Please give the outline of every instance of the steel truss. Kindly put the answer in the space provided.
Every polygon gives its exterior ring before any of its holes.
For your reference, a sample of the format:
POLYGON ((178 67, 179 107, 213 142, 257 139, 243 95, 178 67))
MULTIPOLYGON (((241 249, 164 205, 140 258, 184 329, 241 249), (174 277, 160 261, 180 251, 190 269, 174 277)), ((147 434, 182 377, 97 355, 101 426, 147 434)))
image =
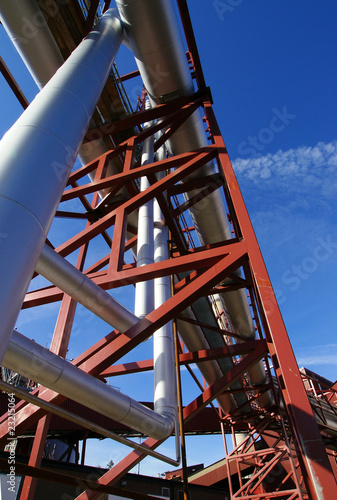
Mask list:
MULTIPOLYGON (((248 433, 246 439, 227 454, 226 467, 232 498, 332 498, 336 496, 336 483, 325 447, 302 381, 248 214, 214 115, 208 91, 204 91, 132 116, 102 128, 98 132, 103 136, 153 120, 157 120, 151 127, 141 131, 102 156, 72 173, 61 201, 79 199, 85 212, 74 213, 60 209, 56 216, 64 218, 86 218, 86 228, 55 249, 64 258, 79 249, 77 267, 103 289, 110 290, 162 276, 181 276, 174 285, 174 294, 168 301, 124 333, 113 330, 72 362, 96 378, 150 370, 153 365, 152 359, 118 366, 119 359, 149 337, 169 320, 194 321, 184 316, 184 310, 200 298, 243 288, 248 291, 258 336, 255 340, 235 342, 235 332, 218 327, 218 334, 234 340, 225 347, 188 353, 184 345, 179 354, 179 363, 187 366, 200 361, 230 357, 236 360, 232 368, 211 386, 200 388, 200 395, 182 409, 185 424, 222 393, 236 393, 230 388, 237 379, 241 381, 249 369, 263 359, 270 376, 268 384, 253 387, 247 382, 245 388, 247 402, 230 414, 219 417, 223 431, 244 431, 248 433), (128 225, 128 216, 153 197, 158 200, 171 236, 171 259, 137 268, 136 264, 124 262, 125 253, 137 244, 137 229, 128 225), (156 151, 200 105, 204 112, 211 140, 209 146, 142 166, 136 162, 138 147, 145 138, 165 129, 165 135, 154 144, 156 151), (222 190, 228 209, 228 215, 233 227, 233 239, 215 244, 192 248, 189 242, 194 229, 182 226, 181 217, 187 209, 201 201, 207 204, 207 196, 217 189, 222 190), (96 263, 85 269, 86 256, 90 246, 97 235, 103 235, 108 251, 96 263), (189 175, 211 160, 217 161, 218 174, 183 182, 189 175), (108 160, 117 156, 123 159, 123 169, 119 174, 104 177, 108 160), (263 409, 258 405, 259 397, 270 390, 274 393, 275 406, 263 409), (199 188, 198 194, 178 206, 171 201, 178 195, 199 188), (150 187, 140 193, 136 184, 141 176, 148 176, 150 187), (93 182, 79 184, 89 172, 95 172, 93 182), (109 194, 101 200, 98 193, 108 189, 109 194), (238 277, 233 271, 243 269, 243 277, 238 277), (161 172, 167 173, 159 181, 156 175, 161 172), (106 231, 113 227, 112 240, 106 231), (120 196, 122 189, 127 190, 128 196, 120 196), (251 471, 248 480, 244 472, 247 468, 251 471), (85 197, 93 193, 92 204, 85 197)), ((38 422, 28 467, 21 466, 26 475, 20 499, 33 498, 34 482, 46 474, 40 466, 51 415, 39 401, 59 406, 66 398, 46 388, 38 387, 31 394, 38 397, 33 404, 22 400, 16 406, 16 431, 19 435, 38 422)), ((61 304, 50 350, 63 357, 66 355, 77 303, 54 285, 27 293, 23 308, 29 308, 61 300, 61 304)), ((97 485, 111 486, 146 456, 144 449, 155 450, 162 442, 148 437, 143 444, 143 450, 134 450, 99 479, 97 485)), ((0 439, 3 446, 8 438, 8 420, 5 414, 0 420, 0 439)), ((98 492, 90 483, 83 486, 88 489, 76 498, 83 500, 97 498, 98 492)), ((88 140, 98 134, 97 130, 88 134, 88 140)), ((118 495, 127 494, 118 488, 118 495)))

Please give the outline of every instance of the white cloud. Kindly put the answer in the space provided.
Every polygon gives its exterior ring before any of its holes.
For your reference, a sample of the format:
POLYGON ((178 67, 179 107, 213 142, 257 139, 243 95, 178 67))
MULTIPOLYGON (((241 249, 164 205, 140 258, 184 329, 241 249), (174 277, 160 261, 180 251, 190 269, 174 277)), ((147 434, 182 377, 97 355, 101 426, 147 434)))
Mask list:
POLYGON ((337 365, 337 343, 322 345, 315 346, 311 346, 307 348, 298 350, 297 355, 297 359, 298 365, 306 367, 324 365, 337 365))
POLYGON ((319 195, 331 197, 336 195, 337 191, 337 183, 336 179, 337 169, 337 141, 333 141, 329 143, 319 142, 316 146, 312 147, 308 146, 303 146, 285 151, 280 150, 273 154, 246 159, 238 158, 233 163, 234 168, 238 176, 239 182, 246 180, 252 181, 262 189, 269 189, 271 185, 275 188, 286 189, 288 193, 295 192, 306 192, 311 189, 315 188, 315 195, 319 195))

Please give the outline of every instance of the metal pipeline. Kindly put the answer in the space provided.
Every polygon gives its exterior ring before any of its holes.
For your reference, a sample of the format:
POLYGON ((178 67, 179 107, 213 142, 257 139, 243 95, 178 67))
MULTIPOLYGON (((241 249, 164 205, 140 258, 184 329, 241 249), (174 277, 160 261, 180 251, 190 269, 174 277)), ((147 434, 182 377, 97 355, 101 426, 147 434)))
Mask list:
MULTIPOLYGON (((10 342, 3 365, 16 371, 20 365, 20 373, 86 405, 125 423, 137 430, 156 438, 167 437, 172 431, 175 421, 175 410, 172 417, 166 412, 166 416, 161 416, 159 407, 155 413, 143 407, 126 396, 112 391, 98 380, 91 377, 67 362, 18 334, 14 333, 14 340, 10 342), (105 395, 102 399, 110 400, 109 404, 100 408, 94 395, 103 391, 105 395), (50 370, 34 370, 34 366, 41 366, 41 359, 47 359, 50 370), (112 412, 108 408, 112 402, 117 410, 112 412), (51 374, 56 370, 55 377, 51 374)), ((123 332, 140 320, 114 300, 110 295, 99 288, 69 263, 57 255, 51 248, 44 245, 36 270, 107 322, 123 332)), ((76 86, 80 89, 80 81, 95 87, 93 80, 95 74, 100 68, 94 58, 90 61, 90 51, 83 57, 93 64, 92 71, 88 76, 82 71, 81 77, 76 76, 76 56, 81 51, 82 43, 52 80, 46 86, 40 94, 45 95, 55 79, 59 85, 66 83, 65 90, 76 100, 76 86), (64 75, 65 68, 73 63, 73 72, 64 75), (70 82, 66 81, 69 76, 70 82)), ((92 39, 93 50, 96 50, 96 58, 104 57, 106 69, 109 70, 113 59, 103 56, 101 39, 107 40, 111 26, 105 21, 111 17, 118 26, 119 41, 111 52, 115 54, 121 42, 122 30, 120 22, 115 15, 116 11, 110 10, 103 18, 95 29, 85 40, 92 39), (99 33, 102 26, 107 33, 99 33)), ((83 138, 91 114, 94 108, 90 102, 91 113, 87 113, 86 121, 82 115, 83 128, 77 124, 72 126, 81 130, 83 138)), ((61 158, 54 158, 57 168, 62 168, 61 158)), ((71 147, 76 152, 79 146, 79 140, 74 145, 70 140, 71 147)), ((80 63, 87 67, 89 62, 78 57, 80 63)), ((104 81, 102 81, 95 103, 101 92, 104 81)), ((43 121, 46 126, 43 110, 39 110, 43 121)), ((85 101, 85 95, 78 96, 80 101, 85 101)), ((172 380, 164 382, 172 387, 172 380)), ((30 54, 35 57, 34 48, 30 54)), ((169 398, 169 407, 173 398, 169 398)), ((30 16, 35 11, 29 10, 30 16)), ((30 109, 35 105, 36 99, 30 109)))
MULTIPOLYGON (((115 0, 128 38, 128 44, 132 49, 146 89, 153 104, 167 102, 179 96, 191 94, 194 89, 178 24, 172 0, 115 0)), ((216 190, 207 197, 207 203, 201 201, 189 210, 201 244, 208 244, 230 239, 231 235, 227 220, 224 202, 220 192, 216 190)), ((208 144, 204 129, 200 110, 197 110, 173 135, 166 145, 172 154, 177 154, 203 147, 208 144)), ((254 326, 245 291, 243 289, 222 294, 222 299, 230 316, 231 322, 236 332, 244 339, 251 339, 255 338, 254 326)), ((266 377, 262 365, 258 365, 250 370, 249 374, 253 384, 265 383, 266 377)), ((194 173, 189 179, 214 174, 214 163, 209 163, 194 173)), ((272 399, 269 395, 264 398, 264 404, 272 404, 272 399)), ((189 193, 189 197, 194 196, 197 192, 189 193)))
MULTIPOLYGON (((64 59, 49 28, 44 16, 35 0, 0 0, 0 19, 7 33, 40 90, 46 85, 63 63, 64 59)), ((84 165, 94 160, 107 152, 107 148, 102 138, 97 138, 80 147, 78 156, 81 163, 84 165)), ((112 160, 110 160, 107 169, 107 176, 117 173, 118 169, 112 160)), ((131 224, 136 224, 135 216, 131 215, 130 220, 131 224)), ((89 127, 96 127, 96 125, 91 119, 89 127)), ((107 193, 103 191, 98 194, 102 197, 107 193)), ((89 174, 89 177, 93 179, 95 172, 89 174)), ((55 3, 55 8, 58 8, 55 3)))
MULTIPOLYGON (((190 94, 194 91, 193 84, 184 49, 172 0, 115 0, 131 47, 146 89, 154 104, 168 102, 176 97, 190 94)), ((228 225, 224 202, 218 190, 207 197, 207 203, 199 202, 191 209, 191 214, 199 238, 202 244, 208 244, 230 239, 231 235, 228 225)), ((208 145, 200 110, 197 110, 175 133, 168 142, 168 148, 174 155, 200 148, 208 145)), ((254 327, 244 290, 226 293, 224 300, 226 304, 226 309, 230 311, 233 327, 245 338, 254 338, 254 327)), ((190 178, 203 176, 214 173, 214 166, 212 162, 197 170, 190 178)), ((194 196, 196 191, 189 195, 194 196)))
POLYGON ((102 289, 75 267, 63 258, 47 245, 44 245, 42 250, 36 267, 36 271, 75 300, 92 312, 112 327, 117 328, 120 332, 124 332, 139 321, 139 318, 133 314, 102 289))
POLYGON ((157 439, 167 438, 172 432, 175 422, 175 418, 168 414, 162 415, 146 407, 129 397, 108 386, 101 381, 93 377, 67 361, 25 337, 14 330, 3 360, 3 366, 14 371, 19 371, 22 375, 43 385, 108 417, 121 422, 135 430, 157 439))
MULTIPOLYGON (((154 262, 153 224, 153 200, 151 199, 139 208, 138 213, 138 226, 137 249, 137 266, 140 267, 154 262)), ((143 318, 154 309, 154 295, 153 280, 139 281, 135 287, 135 313, 139 318, 143 318)), ((141 159, 141 165, 143 166, 153 162, 154 158, 154 136, 147 137, 143 144, 143 149, 141 159)), ((150 185, 146 175, 140 179, 140 192, 145 191, 150 185)), ((152 125, 149 121, 144 124, 144 129, 148 128, 152 125)), ((150 104, 148 98, 144 109, 150 109, 150 104)))
MULTIPOLYGON (((175 363, 173 322, 169 321, 162 327, 154 333, 153 338, 154 385, 154 409, 164 415, 168 415, 178 421, 177 406, 177 385, 175 363)), ((154 225, 153 229, 154 249, 154 262, 158 263, 169 259, 168 245, 168 231, 158 201, 155 199, 153 203, 153 215, 154 225)), ((159 307, 167 301, 171 296, 171 281, 170 276, 165 276, 154 279, 154 304, 155 308, 159 307)), ((157 158, 159 161, 165 157, 164 146, 157 153, 157 158)), ((176 438, 178 441, 178 432, 176 432, 176 438)), ((162 172, 160 176, 164 175, 162 172)))
POLYGON ((0 358, 1 360, 17 318, 27 289, 39 256, 72 167, 114 59, 123 37, 123 28, 115 10, 111 9, 106 14, 94 31, 85 38, 60 69, 42 90, 13 126, 5 135, 0 144, 1 163, 0 178, 0 231, 5 236, 1 242, 2 257, 0 267, 2 282, 0 301, 0 315, 2 319, 0 358))
MULTIPOLYGON (((187 94, 193 92, 193 86, 186 60, 182 42, 176 28, 173 7, 169 2, 159 2, 133 2, 132 8, 135 15, 135 8, 139 7, 143 10, 145 3, 147 11, 153 11, 155 22, 151 22, 151 16, 147 16, 146 24, 142 16, 135 16, 141 21, 138 26, 147 26, 147 37, 143 37, 144 33, 136 32, 132 45, 147 88, 153 101, 163 102, 175 96, 187 94), (173 42, 170 47, 166 42, 169 37, 173 42), (156 23, 160 19, 160 28, 156 23), (144 43, 148 45, 144 51, 144 43)), ((207 214, 204 206, 201 211, 197 204, 192 215, 201 241, 206 243, 230 238, 222 199, 214 192, 209 199, 207 214), (217 217, 214 217, 214 208, 217 212, 217 217)), ((174 153, 191 149, 205 145, 206 140, 199 110, 179 129, 170 142, 169 146, 174 153)), ((244 338, 251 338, 253 330, 251 318, 247 302, 243 291, 226 293, 226 308, 231 311, 233 323, 244 338)), ((34 47, 34 36, 21 49, 26 49, 26 45, 31 49, 28 55, 29 50, 25 50, 25 58, 36 73, 40 72, 42 67, 39 63, 41 57, 35 57, 37 48, 42 46, 38 42, 40 35, 47 36, 46 31, 50 31, 47 26, 40 29, 36 37, 37 47, 34 47)), ((32 0, 21 0, 15 11, 14 19, 19 19, 17 10, 36 3, 32 0)), ((17 2, 0 0, 0 6, 1 12, 10 5, 14 6, 17 2)), ((214 166, 209 166, 198 171, 197 175, 207 174, 214 166)), ((44 44, 48 47, 55 43, 52 36, 49 32, 51 38, 44 44)), ((126 24, 130 36, 130 30, 135 34, 134 26, 126 24)), ((102 153, 96 151, 86 162, 102 153)), ((121 13, 125 2, 118 1, 121 13)), ((38 14, 30 9, 30 13, 26 11, 31 17, 38 14)))

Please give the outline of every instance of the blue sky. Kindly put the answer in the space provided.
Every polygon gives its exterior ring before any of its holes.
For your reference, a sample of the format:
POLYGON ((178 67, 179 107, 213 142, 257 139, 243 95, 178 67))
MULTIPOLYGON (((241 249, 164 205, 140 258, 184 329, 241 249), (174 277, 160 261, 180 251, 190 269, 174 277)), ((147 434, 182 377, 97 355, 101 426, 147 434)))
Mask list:
MULTIPOLYGON (((333 0, 316 1, 312 0, 276 0, 272 2, 264 0, 189 0, 189 5, 207 85, 211 87, 216 114, 249 211, 299 365, 307 367, 332 380, 336 380, 337 350, 336 328, 337 322, 337 242, 336 207, 337 181, 336 95, 337 81, 337 35, 336 31, 337 5, 333 0)), ((30 100, 36 94, 36 88, 7 39, 4 30, 0 29, 1 55, 30 100)), ((53 305, 35 313, 45 317, 44 335, 38 332, 30 314, 23 315, 18 324, 20 331, 45 345, 49 342, 57 310, 53 305)), ((0 82, 0 136, 4 133, 20 114, 21 109, 2 78, 0 82)), ((79 307, 76 321, 78 326, 71 347, 71 355, 92 342, 82 334, 87 329, 103 328, 103 333, 111 330, 79 307)), ((116 461, 117 448, 101 447, 95 452, 92 444, 93 465, 104 465, 112 458, 116 461)), ((135 69, 125 48, 118 57, 121 73, 135 69)), ((147 465, 141 466, 141 471, 165 471, 169 466, 155 466, 150 459, 147 465)), ((190 463, 199 461, 197 447, 193 449, 190 463)), ((137 93, 137 82, 132 82, 130 92, 137 93)), ((60 229, 54 226, 55 239, 60 235, 60 229)), ((151 391, 151 379, 147 383, 151 391)))

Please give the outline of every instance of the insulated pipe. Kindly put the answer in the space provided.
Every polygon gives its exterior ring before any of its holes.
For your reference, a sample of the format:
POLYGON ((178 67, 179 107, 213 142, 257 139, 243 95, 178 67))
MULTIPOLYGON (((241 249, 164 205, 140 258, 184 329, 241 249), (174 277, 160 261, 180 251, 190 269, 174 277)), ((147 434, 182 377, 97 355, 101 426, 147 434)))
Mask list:
MULTIPOLYGON (((64 61, 60 51, 50 31, 45 18, 35 0, 0 0, 0 19, 6 31, 40 90, 47 83, 64 61)), ((55 12, 51 12, 51 15, 56 15, 58 8, 55 2, 55 12)))
POLYGON ((133 314, 118 302, 108 293, 102 289, 69 262, 63 258, 47 245, 43 246, 36 268, 36 271, 75 300, 99 317, 108 324, 122 332, 127 330, 139 321, 139 318, 133 314))
MULTIPOLYGON (((174 348, 174 339, 173 322, 169 321, 162 327, 154 333, 153 338, 154 385, 154 409, 161 414, 177 420, 177 387, 175 363, 174 348)), ((169 260, 168 245, 168 231, 158 202, 155 198, 153 206, 154 230, 153 229, 154 247, 154 262, 156 263, 169 260)), ((154 305, 156 309, 170 299, 171 295, 171 285, 170 276, 162 276, 154 279, 154 305)), ((157 157, 159 161, 164 158, 164 146, 157 152, 157 157)), ((161 172, 161 176, 165 175, 161 172)), ((178 439, 178 431, 176 437, 178 439)))
MULTIPOLYGON (((128 42, 132 49, 146 89, 152 100, 155 104, 169 101, 177 97, 190 94, 194 92, 193 84, 172 0, 115 0, 128 38, 128 42)), ((214 243, 231 238, 224 202, 218 189, 190 209, 191 215, 197 232, 202 244, 214 243)), ((175 133, 168 142, 168 148, 174 155, 200 148, 208 145, 204 129, 200 110, 197 110, 175 133)), ((226 307, 231 316, 232 323, 236 331, 245 338, 254 338, 255 334, 253 323, 244 290, 240 290, 232 292, 227 292, 224 296, 226 307)), ((214 173, 214 163, 208 163, 189 178, 198 177, 214 173)), ((189 196, 194 196, 198 191, 189 194, 189 196)))
POLYGON ((162 439, 168 437, 174 428, 175 418, 168 415, 163 416, 146 407, 129 397, 108 386, 98 379, 86 373, 74 365, 17 332, 14 330, 3 360, 3 365, 7 368, 16 372, 19 366, 20 374, 43 385, 108 417, 121 422, 135 430, 157 439, 162 439))
POLYGON ((0 232, 4 236, 1 241, 2 257, 0 267, 2 282, 0 301, 0 315, 2 319, 0 356, 1 360, 14 326, 48 231, 91 117, 123 37, 123 29, 114 9, 110 9, 103 17, 100 23, 77 48, 3 138, 0 144, 0 155, 2 159, 0 171, 0 232))
MULTIPOLYGON (((139 208, 138 213, 138 226, 137 249, 137 267, 153 263, 154 255, 153 232, 153 198, 139 208)), ((140 318, 144 318, 148 314, 154 309, 154 300, 153 279, 136 283, 135 290, 135 315, 140 318)), ((144 141, 141 159, 141 165, 143 166, 153 162, 154 156, 154 138, 152 134, 144 141)), ((151 185, 145 175, 140 181, 140 191, 143 192, 151 185)), ((144 125, 144 129, 148 128, 153 124, 147 121, 144 125)), ((145 110, 151 107, 148 99, 146 100, 145 110)))
MULTIPOLYGON (((194 89, 178 24, 172 0, 115 0, 128 38, 128 43, 132 49, 146 89, 154 104, 166 102, 183 95, 191 94, 194 89)), ((220 191, 216 190, 189 210, 202 245, 230 239, 231 235, 227 220, 224 202, 220 191)), ((208 144, 202 121, 200 110, 196 110, 173 135, 168 142, 168 148, 174 155, 203 147, 208 144)), ((235 331, 244 339, 255 339, 255 331, 245 291, 241 289, 223 294, 223 299, 235 331)), ((266 379, 262 365, 260 364, 250 370, 250 377, 253 384, 265 383, 266 379)), ((214 163, 209 163, 190 176, 189 179, 214 173, 214 163)), ((266 404, 272 404, 272 399, 267 394, 264 398, 266 404)), ((198 190, 189 194, 190 197, 196 195, 198 190)))
MULTIPOLYGON (((0 19, 6 31, 32 76, 40 90, 44 87, 57 71, 64 61, 63 57, 49 28, 44 15, 35 0, 0 0, 0 19)), ((81 146, 79 150, 79 159, 83 165, 92 161, 106 153, 107 149, 103 139, 98 138, 81 146)), ((112 160, 108 162, 107 176, 117 173, 117 168, 112 160)), ((45 16, 56 16, 58 7, 55 2, 53 11, 50 5, 45 16)), ((90 179, 94 177, 95 172, 89 174, 90 179)), ((101 191, 99 196, 103 197, 106 193, 101 191)), ((92 121, 89 126, 97 127, 92 121)), ((129 220, 134 223, 133 216, 129 220)))

